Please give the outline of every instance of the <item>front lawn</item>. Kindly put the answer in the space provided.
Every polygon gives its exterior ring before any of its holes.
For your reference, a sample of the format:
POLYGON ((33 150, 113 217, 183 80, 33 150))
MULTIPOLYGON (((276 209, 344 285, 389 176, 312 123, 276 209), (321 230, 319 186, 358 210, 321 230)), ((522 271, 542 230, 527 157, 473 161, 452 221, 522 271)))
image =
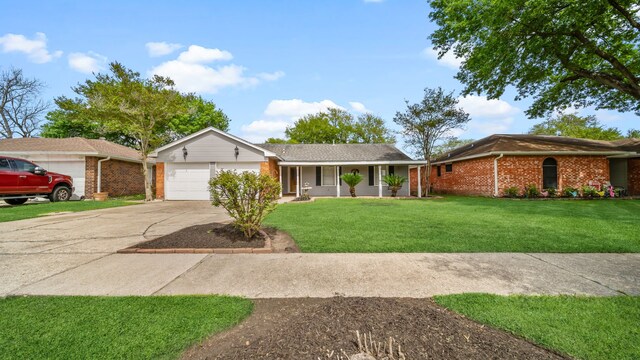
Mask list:
POLYGON ((640 201, 634 200, 537 201, 498 199, 475 197, 447 197, 442 199, 419 200, 385 199, 319 199, 311 203, 290 203, 279 205, 275 211, 267 217, 265 224, 289 232, 303 252, 560 252, 565 253, 640 252, 640 201))
POLYGON ((29 359, 47 358, 56 359, 105 359, 128 358, 137 359, 176 358, 186 348, 210 335, 232 327, 251 313, 253 304, 247 299, 219 296, 178 296, 174 297, 13 297, 0 299, 0 358, 29 359))
POLYGON ((38 217, 46 214, 60 212, 75 212, 100 209, 138 204, 135 202, 124 200, 108 200, 106 201, 73 201, 59 202, 27 203, 22 205, 12 206, 4 206, 0 207, 0 222, 12 221, 38 217))
POLYGON ((483 294, 462 294, 460 295, 437 296, 433 299, 441 305, 476 321, 509 331, 548 348, 554 349, 580 359, 640 359, 640 297, 621 296, 613 297, 536 296, 502 296, 483 294))

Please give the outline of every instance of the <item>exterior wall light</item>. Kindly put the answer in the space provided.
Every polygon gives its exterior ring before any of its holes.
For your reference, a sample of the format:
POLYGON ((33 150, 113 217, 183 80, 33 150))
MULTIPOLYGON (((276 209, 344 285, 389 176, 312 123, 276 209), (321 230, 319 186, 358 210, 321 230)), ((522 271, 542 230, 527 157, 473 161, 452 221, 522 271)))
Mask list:
POLYGON ((236 146, 234 150, 234 154, 236 159, 236 161, 239 155, 239 148, 236 146))
POLYGON ((188 151, 186 147, 187 146, 183 146, 182 151, 184 160, 186 161, 186 159, 188 155, 188 151))

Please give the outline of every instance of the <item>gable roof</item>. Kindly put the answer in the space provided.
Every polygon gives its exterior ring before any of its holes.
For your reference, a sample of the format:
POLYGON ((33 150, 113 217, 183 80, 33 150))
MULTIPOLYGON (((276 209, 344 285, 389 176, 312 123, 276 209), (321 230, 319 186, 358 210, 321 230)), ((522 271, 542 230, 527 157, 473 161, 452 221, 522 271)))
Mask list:
POLYGON ((332 162, 387 162, 412 161, 412 159, 394 146, 390 144, 260 144, 259 146, 269 150, 274 153, 285 162, 307 162, 311 163, 332 162))
POLYGON ((71 138, 20 138, 4 139, 0 140, 0 153, 6 154, 25 153, 30 153, 73 154, 89 156, 109 156, 119 159, 129 161, 140 161, 140 156, 137 150, 105 140, 99 139, 87 139, 79 137, 71 138))
POLYGON ((173 147, 180 144, 188 141, 196 137, 206 133, 211 132, 233 140, 247 146, 259 151, 263 152, 265 157, 276 157, 275 154, 267 150, 221 130, 217 129, 213 127, 209 127, 184 137, 180 139, 159 148, 153 151, 150 156, 156 157, 158 153, 162 151, 173 147))
POLYGON ((495 134, 457 148, 434 160, 434 162, 449 162, 468 158, 479 157, 503 153, 559 154, 564 153, 583 154, 622 155, 627 153, 640 151, 640 139, 627 139, 615 141, 592 140, 558 136, 546 135, 512 134, 495 134))

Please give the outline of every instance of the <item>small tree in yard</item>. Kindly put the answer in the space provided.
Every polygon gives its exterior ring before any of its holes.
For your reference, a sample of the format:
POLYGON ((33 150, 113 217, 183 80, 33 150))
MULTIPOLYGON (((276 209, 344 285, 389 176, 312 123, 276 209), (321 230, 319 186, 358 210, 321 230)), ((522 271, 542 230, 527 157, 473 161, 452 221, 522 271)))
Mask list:
POLYGON ((351 197, 356 197, 356 193, 355 188, 363 179, 363 176, 358 173, 354 172, 352 173, 346 173, 340 176, 341 179, 349 186, 349 190, 351 195, 351 197))
POLYGON ((252 172, 245 172, 239 173, 232 171, 221 171, 209 182, 213 205, 217 207, 222 206, 234 220, 234 226, 243 232, 245 238, 250 239, 258 232, 266 215, 275 209, 280 192, 280 184, 271 176, 264 174, 259 175, 252 172))
POLYGON ((385 182, 388 186, 392 193, 392 197, 396 197, 397 196, 397 192, 402 188, 403 183, 405 183, 407 179, 405 177, 393 174, 390 174, 383 177, 383 182, 385 182))

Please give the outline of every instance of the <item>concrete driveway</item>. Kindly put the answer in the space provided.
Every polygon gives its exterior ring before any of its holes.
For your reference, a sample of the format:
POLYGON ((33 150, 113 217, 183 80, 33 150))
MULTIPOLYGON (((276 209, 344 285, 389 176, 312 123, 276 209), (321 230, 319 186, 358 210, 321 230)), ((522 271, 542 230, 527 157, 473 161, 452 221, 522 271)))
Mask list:
POLYGON ((232 255, 208 254, 114 254, 119 249, 193 225, 229 219, 222 210, 214 208, 207 202, 155 202, 148 204, 32 219, 0 224, 0 296, 12 294, 53 295, 144 295, 177 294, 225 294, 246 296, 250 298, 356 296, 420 297, 461 292, 486 292, 500 294, 586 294, 597 295, 640 294, 640 254, 533 254, 511 253, 444 254, 239 254, 232 255))

